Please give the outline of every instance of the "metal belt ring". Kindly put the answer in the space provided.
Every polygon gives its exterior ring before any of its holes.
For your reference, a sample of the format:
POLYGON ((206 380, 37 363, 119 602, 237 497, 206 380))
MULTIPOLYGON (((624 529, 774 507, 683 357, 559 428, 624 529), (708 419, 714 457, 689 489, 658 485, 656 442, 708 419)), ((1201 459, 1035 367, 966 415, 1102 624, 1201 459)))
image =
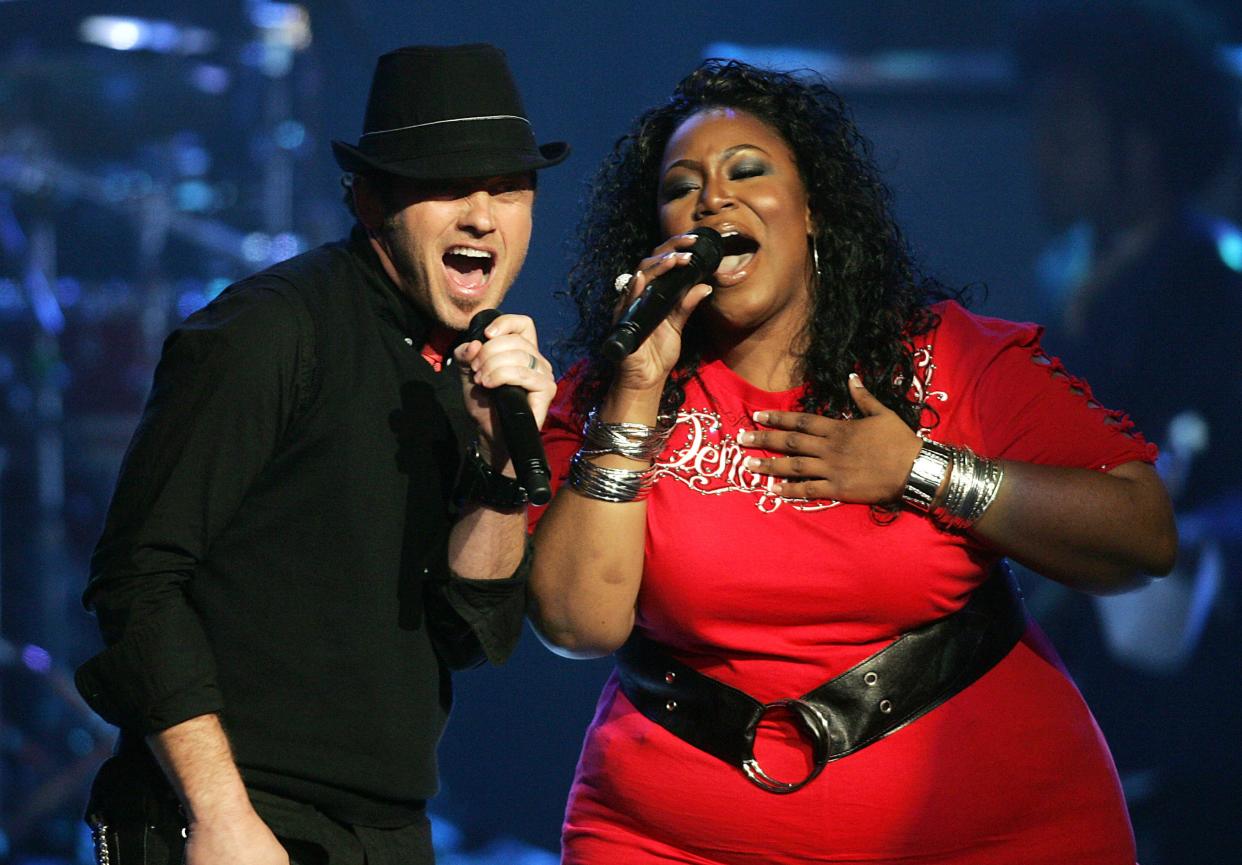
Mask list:
POLYGON ((760 708, 746 728, 745 735, 748 742, 749 756, 743 762, 741 767, 749 780, 765 791, 777 794, 787 794, 797 791, 816 778, 829 760, 831 749, 831 738, 828 722, 818 707, 802 699, 784 699, 767 703, 760 708), (754 754, 754 739, 759 724, 767 714, 776 709, 787 709, 797 722, 794 726, 806 735, 812 748, 813 766, 804 778, 796 782, 787 782, 774 779, 763 770, 754 754))

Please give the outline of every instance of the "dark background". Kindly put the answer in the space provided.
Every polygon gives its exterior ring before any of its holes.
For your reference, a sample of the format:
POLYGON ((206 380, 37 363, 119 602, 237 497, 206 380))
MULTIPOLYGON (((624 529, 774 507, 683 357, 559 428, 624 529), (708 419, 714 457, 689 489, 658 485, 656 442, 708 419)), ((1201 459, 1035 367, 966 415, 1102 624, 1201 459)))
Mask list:
MULTIPOLYGON (((1007 64, 1008 4, 968 2, 578 3, 431 3, 345 0, 304 3, 312 42, 290 55, 288 69, 256 67, 262 44, 254 3, 175 4, 167 2, 0 0, 0 449, 7 457, 0 480, 0 817, 12 861, 73 861, 85 781, 108 748, 108 736, 74 700, 63 676, 97 649, 93 623, 76 602, 115 472, 145 392, 158 343, 166 329, 225 285, 279 254, 333 239, 348 229, 328 139, 356 140, 374 57, 402 44, 491 41, 506 49, 540 142, 567 139, 575 149, 569 161, 541 176, 531 256, 505 308, 535 315, 545 344, 564 326, 564 311, 552 295, 562 283, 579 197, 603 155, 635 114, 659 100, 703 57, 728 52, 754 61, 781 55, 790 66, 841 62, 831 67, 895 192, 898 213, 923 267, 950 285, 976 285, 974 309, 1019 320, 1034 315, 1030 271, 1046 234, 1036 211, 1025 113, 1007 64), (81 42, 78 27, 86 16, 136 15, 212 31, 215 47, 199 55, 111 50, 81 42), (41 290, 31 266, 49 278, 41 290)), ((577 751, 609 663, 565 661, 546 652, 529 632, 509 665, 457 676, 455 716, 442 746, 443 791, 434 808, 458 830, 461 849, 493 849, 503 837, 553 850, 577 751)), ((1225 217, 1240 215, 1235 171, 1216 184, 1211 203, 1225 217)), ((1235 4, 1217 0, 1232 43, 1242 42, 1242 16, 1235 4)))

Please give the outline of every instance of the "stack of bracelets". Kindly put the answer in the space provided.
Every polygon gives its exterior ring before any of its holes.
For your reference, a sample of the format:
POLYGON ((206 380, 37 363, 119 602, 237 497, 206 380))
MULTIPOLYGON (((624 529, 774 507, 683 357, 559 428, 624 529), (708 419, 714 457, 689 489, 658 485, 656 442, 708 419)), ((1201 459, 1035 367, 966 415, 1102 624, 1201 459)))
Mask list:
POLYGON ((963 531, 975 524, 995 499, 1003 478, 1003 469, 999 461, 980 458, 967 447, 951 447, 925 439, 913 465, 902 495, 903 501, 918 510, 929 513, 945 529, 963 531), (933 509, 934 501, 947 473, 949 480, 943 503, 933 509))
POLYGON ((673 428, 675 416, 661 414, 655 427, 636 423, 610 423, 599 420, 596 411, 591 411, 583 428, 584 442, 570 462, 569 482, 573 488, 586 497, 609 502, 632 502, 645 498, 652 486, 654 475, 654 461, 662 452, 673 428), (651 466, 645 469, 626 469, 603 467, 593 464, 590 458, 611 454, 631 459, 652 462, 651 466))

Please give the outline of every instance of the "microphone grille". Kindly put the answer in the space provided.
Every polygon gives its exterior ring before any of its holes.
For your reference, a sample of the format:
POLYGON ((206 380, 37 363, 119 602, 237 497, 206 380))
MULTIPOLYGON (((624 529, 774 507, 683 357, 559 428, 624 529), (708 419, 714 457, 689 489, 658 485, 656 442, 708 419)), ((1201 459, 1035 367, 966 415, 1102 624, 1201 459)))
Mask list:
POLYGON ((723 240, 719 232, 709 227, 703 226, 694 229, 689 233, 698 237, 689 251, 700 261, 703 272, 708 273, 714 272, 719 265, 723 254, 723 240))

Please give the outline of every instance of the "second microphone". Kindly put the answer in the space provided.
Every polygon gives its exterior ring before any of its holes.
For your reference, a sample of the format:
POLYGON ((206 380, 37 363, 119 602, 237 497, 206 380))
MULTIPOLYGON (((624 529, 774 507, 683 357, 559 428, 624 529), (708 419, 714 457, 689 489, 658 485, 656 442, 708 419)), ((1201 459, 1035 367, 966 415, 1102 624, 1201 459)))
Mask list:
POLYGON ((697 237, 695 243, 687 250, 691 255, 689 263, 672 269, 655 278, 630 305, 618 321, 600 348, 604 356, 615 363, 634 352, 671 312, 689 288, 703 281, 719 267, 722 256, 722 237, 715 229, 700 226, 688 233, 697 237))

